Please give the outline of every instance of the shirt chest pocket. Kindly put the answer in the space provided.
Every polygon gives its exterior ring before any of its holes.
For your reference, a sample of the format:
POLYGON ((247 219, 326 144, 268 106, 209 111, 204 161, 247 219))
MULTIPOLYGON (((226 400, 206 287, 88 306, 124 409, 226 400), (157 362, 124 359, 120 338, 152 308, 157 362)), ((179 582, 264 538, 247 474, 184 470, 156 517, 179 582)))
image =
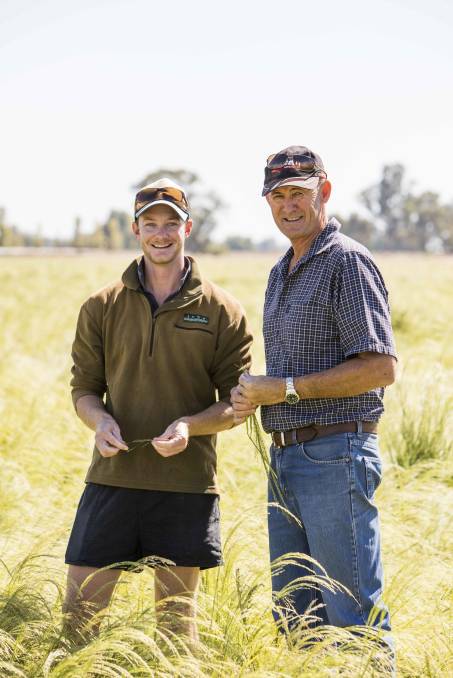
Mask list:
POLYGON ((200 359, 204 363, 209 364, 215 350, 216 338, 212 329, 207 326, 200 323, 187 324, 178 320, 174 325, 172 332, 174 349, 184 355, 189 364, 199 363, 200 359))
POLYGON ((175 330, 180 331, 182 336, 191 337, 189 336, 199 336, 198 333, 203 333, 213 337, 214 334, 212 330, 205 325, 201 324, 185 324, 182 322, 176 322, 174 325, 175 330), (196 334, 190 335, 191 332, 196 334))

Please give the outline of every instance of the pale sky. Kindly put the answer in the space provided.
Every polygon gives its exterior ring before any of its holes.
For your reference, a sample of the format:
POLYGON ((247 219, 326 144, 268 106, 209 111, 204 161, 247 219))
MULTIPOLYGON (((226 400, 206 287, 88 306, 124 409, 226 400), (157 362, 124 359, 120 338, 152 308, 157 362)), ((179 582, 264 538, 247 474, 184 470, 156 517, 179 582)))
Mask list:
POLYGON ((41 224, 44 234, 63 237, 72 234, 75 216, 81 215, 84 231, 105 220, 111 208, 132 211, 132 184, 160 166, 183 167, 199 173, 206 187, 216 190, 230 207, 221 217, 217 237, 239 234, 260 240, 277 234, 261 191, 265 157, 290 144, 307 145, 321 155, 334 188, 329 211, 346 214, 358 208, 358 191, 379 180, 382 165, 401 161, 418 190, 437 190, 445 201, 453 200, 451 161, 453 154, 453 3, 448 0, 344 0, 306 1, 232 0, 220 4, 203 0, 163 2, 135 0, 0 0, 0 205, 7 209, 7 221, 32 232, 41 224))

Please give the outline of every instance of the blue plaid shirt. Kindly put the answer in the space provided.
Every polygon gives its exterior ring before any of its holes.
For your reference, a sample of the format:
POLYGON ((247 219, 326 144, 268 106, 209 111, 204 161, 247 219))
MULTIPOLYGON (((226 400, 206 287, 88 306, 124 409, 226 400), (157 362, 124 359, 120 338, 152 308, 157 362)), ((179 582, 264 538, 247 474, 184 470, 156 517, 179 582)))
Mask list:
MULTIPOLYGON (((265 297, 263 326, 267 371, 268 376, 282 377, 307 375, 329 369, 360 353, 369 351, 396 356, 389 311, 387 291, 382 277, 368 250, 357 242, 339 232, 341 226, 336 219, 331 219, 290 273, 288 269, 293 253, 292 247, 271 270, 265 297)), ((383 387, 357 396, 337 398, 322 398, 302 400, 294 406, 283 403, 261 407, 262 424, 266 431, 284 431, 312 423, 323 424, 357 421, 378 421, 383 411, 383 387)))

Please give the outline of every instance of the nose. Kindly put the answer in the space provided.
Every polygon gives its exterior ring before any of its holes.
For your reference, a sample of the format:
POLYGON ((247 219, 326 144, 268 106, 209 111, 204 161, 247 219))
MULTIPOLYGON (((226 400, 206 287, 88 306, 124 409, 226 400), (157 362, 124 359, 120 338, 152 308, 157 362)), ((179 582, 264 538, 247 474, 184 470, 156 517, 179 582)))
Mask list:
POLYGON ((165 225, 157 227, 154 232, 154 236, 157 238, 166 238, 171 232, 171 227, 168 227, 165 225))
POLYGON ((283 203, 283 207, 285 211, 290 211, 294 210, 297 206, 297 198, 289 195, 287 196, 286 196, 283 203))

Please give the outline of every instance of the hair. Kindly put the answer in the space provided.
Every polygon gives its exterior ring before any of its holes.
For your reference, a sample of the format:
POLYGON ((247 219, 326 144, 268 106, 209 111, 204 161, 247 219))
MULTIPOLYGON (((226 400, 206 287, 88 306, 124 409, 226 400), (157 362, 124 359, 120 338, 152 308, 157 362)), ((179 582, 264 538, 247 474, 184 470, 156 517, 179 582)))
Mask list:
POLYGON ((323 200, 321 203, 320 199, 321 191, 323 186, 327 180, 327 177, 320 177, 317 188, 313 190, 316 192, 315 201, 317 204, 319 199, 319 212, 320 220, 324 226, 327 222, 326 204, 323 200))

